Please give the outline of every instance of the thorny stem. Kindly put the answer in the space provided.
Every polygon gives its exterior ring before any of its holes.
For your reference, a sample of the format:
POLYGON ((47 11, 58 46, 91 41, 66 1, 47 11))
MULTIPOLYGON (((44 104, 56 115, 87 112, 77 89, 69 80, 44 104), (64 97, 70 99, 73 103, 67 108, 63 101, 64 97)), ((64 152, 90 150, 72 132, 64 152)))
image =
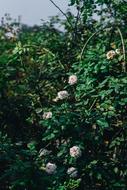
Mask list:
POLYGON ((126 57, 125 46, 123 36, 121 31, 119 27, 117 27, 117 29, 119 33, 121 39, 123 52, 124 59, 123 68, 122 66, 123 72, 126 72, 126 57))
POLYGON ((93 33, 88 39, 84 45, 81 52, 80 57, 80 62, 82 59, 82 57, 85 49, 90 40, 98 33, 101 31, 96 31, 98 32, 93 33))

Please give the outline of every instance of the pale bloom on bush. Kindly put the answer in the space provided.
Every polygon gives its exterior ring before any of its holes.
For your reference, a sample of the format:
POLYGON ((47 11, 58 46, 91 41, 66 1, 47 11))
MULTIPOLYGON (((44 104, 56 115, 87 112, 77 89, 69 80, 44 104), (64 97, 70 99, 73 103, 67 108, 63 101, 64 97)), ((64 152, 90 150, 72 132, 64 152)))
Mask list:
POLYGON ((70 177, 74 178, 77 177, 78 173, 77 169, 74 167, 70 167, 69 169, 68 167, 67 173, 70 177))
POLYGON ((43 119, 48 119, 52 118, 52 112, 44 112, 43 117, 43 119))
POLYGON ((43 148, 44 149, 40 149, 39 153, 39 157, 43 157, 48 155, 52 152, 48 150, 43 148))
POLYGON ((57 97, 61 100, 68 98, 69 95, 67 91, 65 90, 61 91, 59 91, 57 95, 57 97))
POLYGON ((46 164, 46 166, 45 171, 49 174, 54 174, 55 173, 57 168, 56 164, 52 163, 50 163, 50 162, 46 164))
POLYGON ((106 57, 107 55, 107 59, 113 59, 115 55, 116 54, 114 50, 109 50, 111 51, 107 52, 106 57))
POLYGON ((60 99, 57 97, 53 99, 53 102, 56 102, 60 99))
POLYGON ((68 84, 69 83, 71 85, 73 85, 77 83, 77 76, 75 75, 71 75, 69 78, 68 84))
POLYGON ((92 130, 93 128, 94 130, 97 128, 96 124, 93 124, 92 126, 92 130))
POLYGON ((81 151, 79 147, 77 146, 72 146, 74 147, 70 148, 70 156, 73 157, 77 158, 81 156, 81 151))
POLYGON ((67 140, 63 139, 61 141, 62 144, 67 145, 70 141, 70 139, 65 139, 67 140))
POLYGON ((14 38, 14 34, 11 32, 6 32, 5 35, 5 37, 9 39, 14 38))
POLYGON ((121 53, 120 50, 121 49, 117 49, 116 48, 115 53, 119 55, 121 53))

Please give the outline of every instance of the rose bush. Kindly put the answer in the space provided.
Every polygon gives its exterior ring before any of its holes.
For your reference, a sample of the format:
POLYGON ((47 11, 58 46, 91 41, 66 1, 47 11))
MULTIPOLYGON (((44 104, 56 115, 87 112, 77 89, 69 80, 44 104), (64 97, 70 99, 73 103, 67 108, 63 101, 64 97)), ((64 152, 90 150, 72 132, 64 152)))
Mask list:
POLYGON ((0 163, 1 167, 0 176, 0 186, 2 190, 91 190, 99 190, 97 189, 112 190, 121 189, 126 190, 127 184, 127 109, 127 87, 126 58, 127 30, 126 25, 127 5, 125 1, 89 0, 69 0, 70 6, 75 6, 78 12, 76 16, 69 12, 66 13, 66 20, 59 19, 59 17, 53 17, 48 23, 43 23, 42 27, 36 26, 30 27, 13 22, 9 23, 3 22, 0 28, 0 41, 2 45, 0 49, 0 122, 1 127, 0 142, 0 163), (55 28, 56 24, 61 24, 65 31, 60 31, 55 28), (8 28, 13 35, 8 38, 6 35, 8 28), (14 33, 14 29, 15 24, 18 28, 18 32, 14 33))

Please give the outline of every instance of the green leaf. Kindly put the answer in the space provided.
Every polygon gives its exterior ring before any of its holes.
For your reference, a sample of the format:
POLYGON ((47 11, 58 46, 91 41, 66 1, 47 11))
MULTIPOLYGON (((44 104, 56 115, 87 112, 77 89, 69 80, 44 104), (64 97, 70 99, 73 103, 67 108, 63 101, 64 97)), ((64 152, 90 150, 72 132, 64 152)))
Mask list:
POLYGON ((37 114, 41 113, 42 112, 42 108, 38 108, 35 110, 37 114))
POLYGON ((50 140, 54 138, 56 136, 54 135, 56 134, 52 133, 43 138, 43 140, 50 140))
POLYGON ((102 128, 108 128, 109 126, 108 122, 106 120, 102 118, 98 120, 97 119, 97 124, 102 128))

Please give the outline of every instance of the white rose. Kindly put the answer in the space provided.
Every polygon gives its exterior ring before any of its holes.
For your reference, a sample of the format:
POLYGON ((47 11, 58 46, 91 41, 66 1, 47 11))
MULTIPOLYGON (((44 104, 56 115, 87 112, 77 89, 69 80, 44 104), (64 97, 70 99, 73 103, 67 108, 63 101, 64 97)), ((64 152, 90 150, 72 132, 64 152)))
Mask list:
POLYGON ((77 169, 73 167, 69 167, 71 168, 68 168, 67 173, 70 177, 74 178, 77 177, 78 173, 77 169))
POLYGON ((46 166, 45 170, 48 174, 52 174, 56 172, 57 167, 56 164, 50 163, 50 162, 46 164, 46 166))
POLYGON ((71 75, 69 78, 68 84, 69 83, 71 85, 73 85, 77 83, 77 76, 75 75, 71 75))
POLYGON ((52 112, 44 112, 43 117, 43 119, 48 119, 52 118, 52 112))
POLYGON ((73 85, 77 83, 77 79, 78 80, 76 75, 71 75, 69 78, 68 83, 71 85, 73 85))
POLYGON ((77 146, 72 146, 74 147, 70 148, 70 156, 73 157, 77 158, 81 156, 81 151, 79 147, 77 146))
POLYGON ((106 57, 107 55, 107 59, 113 59, 115 55, 116 54, 114 50, 109 50, 111 51, 107 52, 106 57))
POLYGON ((59 91, 58 94, 57 94, 59 99, 62 100, 68 98, 69 95, 67 91, 65 90, 61 91, 59 91))

